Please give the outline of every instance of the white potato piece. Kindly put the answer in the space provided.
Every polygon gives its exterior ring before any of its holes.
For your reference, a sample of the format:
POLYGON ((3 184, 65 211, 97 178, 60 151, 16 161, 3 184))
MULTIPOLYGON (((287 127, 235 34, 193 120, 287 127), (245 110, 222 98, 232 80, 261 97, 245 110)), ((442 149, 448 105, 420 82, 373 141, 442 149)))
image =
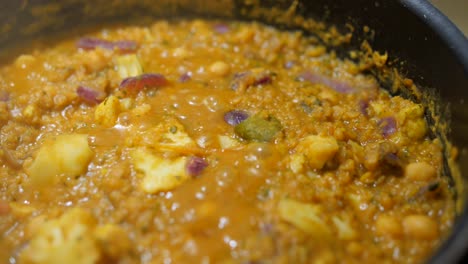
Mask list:
MULTIPOLYGON (((304 155, 306 161, 312 169, 322 169, 326 162, 327 162, 333 158, 338 151, 339 147, 337 142, 335 138, 331 137, 319 136, 314 135, 310 135, 300 140, 299 144, 296 147, 296 155, 304 155)), ((297 163, 298 157, 292 160, 296 163, 291 166, 295 170, 300 170, 301 167, 297 163)))
POLYGON ((338 238, 344 240, 350 240, 355 239, 358 237, 358 233, 354 230, 350 222, 345 219, 346 218, 342 218, 335 216, 333 218, 332 216, 332 221, 336 227, 336 228, 338 232, 338 238))
POLYGON ((425 162, 415 162, 407 165, 405 168, 404 174, 407 179, 414 181, 425 181, 427 182, 436 179, 437 175, 437 172, 435 168, 431 165, 425 162))
POLYGON ((33 264, 92 264, 97 263, 100 257, 99 249, 93 233, 96 223, 92 215, 83 209, 77 208, 73 208, 59 218, 45 222, 33 237, 28 245, 20 255, 20 263, 33 264))
POLYGON ((60 176, 69 177, 75 177, 84 174, 87 170, 89 163, 93 157, 93 153, 88 144, 88 136, 84 134, 64 134, 58 136, 54 139, 49 140, 43 143, 30 167, 26 168, 26 171, 34 185, 41 186, 53 184, 58 180, 60 176))
POLYGON ((96 107, 94 115, 95 116, 95 120, 97 123, 107 127, 111 127, 114 126, 121 111, 121 107, 119 99, 115 96, 112 95, 108 97, 101 103, 96 107))
POLYGON ((223 149, 232 149, 241 146, 241 143, 237 140, 234 138, 228 136, 222 135, 218 135, 218 142, 222 150, 223 149))
POLYGON ((326 239, 331 237, 331 231, 327 225, 324 221, 321 216, 322 212, 319 206, 314 205, 297 201, 292 199, 284 199, 279 202, 278 206, 279 214, 281 219, 310 234, 318 238, 322 238, 326 239))
POLYGON ((126 55, 122 55, 117 57, 116 60, 116 65, 119 76, 123 79, 130 77, 133 77, 141 75, 143 73, 143 69, 140 62, 139 58, 134 54, 128 54, 126 55))
POLYGON ((158 193, 156 192, 171 190, 182 184, 190 178, 190 177, 186 171, 186 165, 187 161, 186 157, 181 157, 169 160, 157 156, 145 149, 140 148, 132 151, 131 156, 132 162, 136 170, 142 173, 143 178, 140 186, 143 191, 149 193, 158 193))

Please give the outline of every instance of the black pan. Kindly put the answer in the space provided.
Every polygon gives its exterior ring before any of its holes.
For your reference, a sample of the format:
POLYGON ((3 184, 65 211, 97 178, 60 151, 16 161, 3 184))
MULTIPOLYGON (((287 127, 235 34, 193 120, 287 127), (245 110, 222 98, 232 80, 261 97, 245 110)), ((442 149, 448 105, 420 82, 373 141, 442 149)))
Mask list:
MULTIPOLYGON (((346 56, 346 50, 358 47, 363 39, 368 39, 375 50, 389 53, 391 59, 398 59, 399 64, 394 64, 402 73, 413 79, 420 88, 436 97, 440 97, 438 113, 450 124, 449 140, 460 149, 460 155, 458 161, 463 180, 458 182, 457 198, 466 203, 461 208, 452 234, 428 262, 433 263, 462 263, 468 247, 468 213, 467 198, 461 190, 468 176, 468 40, 446 17, 425 0, 324 0, 283 1, 265 0, 252 1, 222 0, 155 0, 95 0, 91 1, 77 0, 50 1, 42 0, 19 1, 0 0, 0 56, 11 52, 8 47, 27 46, 31 39, 52 35, 82 26, 113 21, 124 21, 138 17, 155 17, 196 16, 250 20, 254 17, 245 13, 252 6, 248 3, 257 2, 268 10, 275 7, 285 11, 292 6, 296 6, 296 12, 307 18, 311 18, 335 25, 340 29, 346 31, 352 26, 355 30, 351 43, 335 48, 339 54, 346 56), (369 26, 373 31, 371 37, 362 27, 369 26)), ((266 16, 258 15, 255 19, 285 27, 292 27, 287 21, 268 20, 266 16)))

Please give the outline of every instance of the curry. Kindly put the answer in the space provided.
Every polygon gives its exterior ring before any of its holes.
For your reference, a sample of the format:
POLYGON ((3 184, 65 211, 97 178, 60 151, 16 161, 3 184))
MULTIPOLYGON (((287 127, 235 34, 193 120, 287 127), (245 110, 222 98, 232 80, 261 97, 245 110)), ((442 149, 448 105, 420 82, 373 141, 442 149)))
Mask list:
POLYGON ((419 263, 429 257, 450 231, 455 217, 455 205, 443 168, 442 146, 438 139, 430 137, 423 106, 399 96, 390 96, 373 77, 365 74, 351 60, 342 60, 314 39, 298 31, 283 31, 257 23, 192 20, 174 22, 158 21, 146 26, 125 26, 101 29, 90 34, 58 42, 54 46, 32 50, 0 68, 1 185, 0 194, 0 263, 373 263, 419 263))

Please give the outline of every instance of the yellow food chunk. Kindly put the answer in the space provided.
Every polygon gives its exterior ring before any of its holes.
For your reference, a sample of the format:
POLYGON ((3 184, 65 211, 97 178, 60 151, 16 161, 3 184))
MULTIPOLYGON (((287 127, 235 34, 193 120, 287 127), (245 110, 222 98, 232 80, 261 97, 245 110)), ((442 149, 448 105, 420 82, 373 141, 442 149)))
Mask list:
POLYGON ((37 115, 38 111, 36 107, 33 105, 28 105, 23 111, 23 116, 26 118, 30 119, 37 115))
POLYGON ((376 221, 375 228, 376 234, 380 236, 397 237, 401 236, 403 232, 401 224, 401 220, 393 216, 384 215, 380 215, 377 219, 376 221))
POLYGON ((116 96, 110 95, 112 96, 107 97, 104 101, 97 106, 95 112, 95 121, 100 124, 104 126, 109 127, 114 126, 119 114, 120 114, 121 109, 119 100, 116 96))
POLYGON ((209 69, 211 73, 215 74, 214 75, 222 77, 227 75, 230 71, 230 65, 222 61, 217 61, 210 65, 209 69))
POLYGON ((142 190, 148 193, 157 193, 157 192, 170 190, 182 184, 189 179, 189 175, 187 173, 185 168, 186 164, 186 157, 181 157, 171 160, 161 158, 144 149, 136 149, 131 152, 132 161, 135 169, 143 174, 143 178, 140 186, 142 190))
POLYGON ((180 58, 180 59, 184 59, 188 58, 191 54, 190 55, 190 51, 185 48, 181 47, 177 48, 175 48, 172 53, 173 57, 180 58))
POLYGON ((322 213, 319 206, 315 206, 310 204, 300 202, 290 199, 284 199, 279 202, 278 208, 281 219, 310 234, 314 235, 318 238, 330 238, 331 232, 328 226, 323 220, 321 216, 322 213))
POLYGON ((433 240, 437 238, 439 234, 438 226, 436 222, 429 217, 425 215, 409 215, 404 217, 402 221, 403 229, 405 234, 410 237, 415 239, 428 240, 433 240))
POLYGON ((116 58, 116 66, 120 77, 123 79, 130 77, 138 76, 142 74, 143 73, 143 69, 140 62, 139 58, 134 54, 130 54, 126 55, 123 55, 116 58))
POLYGON ((338 238, 340 239, 347 240, 351 240, 357 238, 358 234, 357 233, 352 227, 350 223, 344 219, 334 216, 333 218, 332 216, 332 221, 336 227, 338 231, 338 238))
POLYGON ((104 254, 109 257, 116 259, 123 254, 127 253, 131 247, 131 243, 129 238, 125 231, 119 226, 110 224, 105 224, 107 225, 100 226, 96 228, 94 234, 99 246, 104 254))
POLYGON ((196 148, 196 142, 190 137, 186 131, 184 126, 176 119, 171 118, 165 122, 160 124, 153 130, 151 130, 151 140, 156 143, 155 148, 159 150, 164 151, 178 150, 183 149, 196 148))
POLYGON ((222 149, 230 149, 235 148, 241 145, 241 143, 237 140, 231 137, 222 135, 219 135, 218 137, 218 141, 221 148, 222 149))
POLYGON ((437 172, 435 168, 429 164, 428 164, 424 162, 414 162, 416 163, 411 163, 406 166, 405 169, 405 174, 404 172, 405 177, 413 181, 428 181, 433 180, 437 177, 437 172))
POLYGON ((306 161, 312 169, 321 169, 325 164, 325 163, 333 158, 337 152, 339 148, 338 144, 335 138, 329 137, 311 135, 302 139, 299 143, 296 148, 296 153, 300 155, 304 155, 306 161))
POLYGON ((27 54, 22 54, 24 55, 20 55, 15 61, 15 66, 22 69, 25 69, 32 65, 37 61, 35 56, 27 54))
POLYGON ((291 155, 289 158, 289 166, 291 170, 295 173, 299 173, 303 171, 303 168, 306 161, 304 155, 300 153, 298 153, 291 155))
POLYGON ((32 183, 36 185, 48 185, 54 183, 58 178, 58 176, 73 177, 79 176, 87 171, 88 165, 92 158, 93 153, 88 144, 88 136, 83 134, 65 134, 58 136, 54 139, 44 142, 31 165, 26 170, 31 179, 32 183))
POLYGON ((91 214, 80 208, 74 208, 69 211, 59 218, 45 222, 33 237, 28 245, 20 255, 20 263, 43 264, 92 264, 97 263, 100 257, 100 253, 92 232, 95 226, 95 220, 91 214))

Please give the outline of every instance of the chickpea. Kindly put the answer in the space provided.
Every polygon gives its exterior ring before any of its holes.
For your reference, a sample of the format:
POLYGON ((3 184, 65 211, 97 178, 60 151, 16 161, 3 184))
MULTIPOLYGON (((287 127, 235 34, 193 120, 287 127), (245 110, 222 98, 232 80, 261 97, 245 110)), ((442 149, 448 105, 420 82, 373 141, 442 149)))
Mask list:
POLYGON ((177 58, 184 59, 188 58, 190 56, 190 52, 186 49, 181 47, 174 49, 172 55, 177 58))
POLYGON ((437 172, 435 168, 429 164, 424 162, 418 162, 416 163, 411 163, 406 166, 405 171, 405 177, 410 180, 415 181, 429 181, 437 176, 437 172))
POLYGON ((429 240, 438 238, 438 228, 436 222, 429 217, 424 215, 409 215, 404 218, 402 222, 403 226, 404 232, 407 236, 418 239, 429 240))
POLYGON ((398 237, 403 234, 402 226, 400 222, 396 217, 387 215, 380 215, 377 219, 375 226, 375 230, 377 234, 381 236, 398 237))
POLYGON ((227 75, 230 71, 230 65, 222 61, 218 61, 211 64, 211 66, 209 68, 210 72, 218 76, 222 77, 227 75))

